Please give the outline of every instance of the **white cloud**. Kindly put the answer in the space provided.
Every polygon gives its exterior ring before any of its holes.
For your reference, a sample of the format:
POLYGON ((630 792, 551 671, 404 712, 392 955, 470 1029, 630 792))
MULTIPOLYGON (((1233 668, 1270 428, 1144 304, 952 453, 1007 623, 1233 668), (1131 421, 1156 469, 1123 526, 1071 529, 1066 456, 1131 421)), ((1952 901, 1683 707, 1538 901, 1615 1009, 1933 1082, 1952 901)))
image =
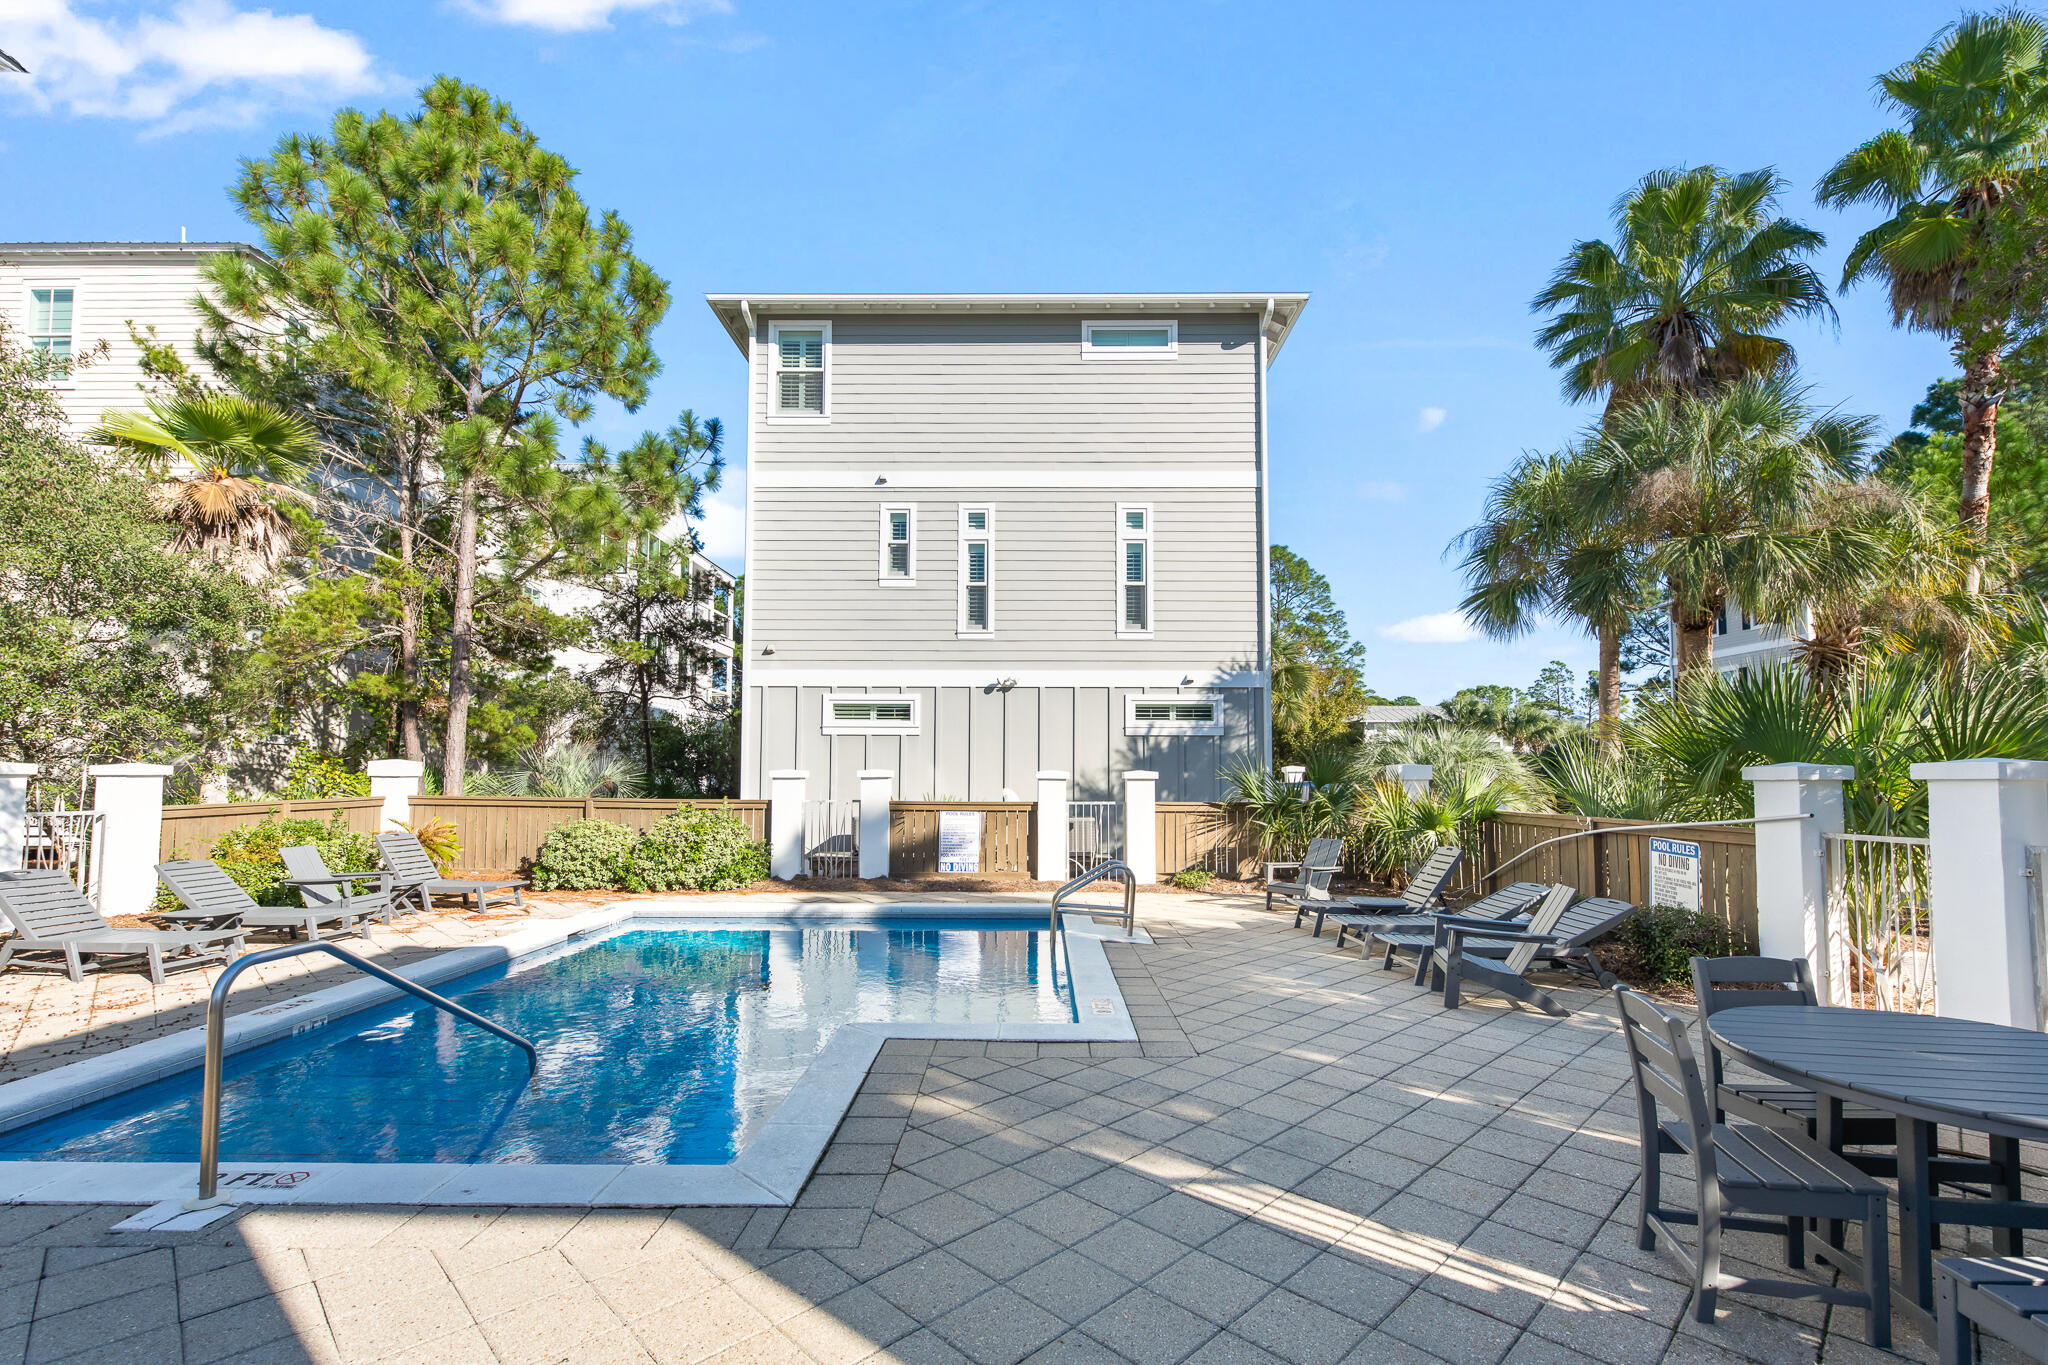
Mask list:
POLYGON ((703 497, 704 514, 696 527, 705 554, 720 565, 735 572, 744 572, 745 540, 745 470, 728 467, 721 490, 703 497))
POLYGON ((1361 483, 1358 487, 1359 496, 1369 501, 1405 501, 1409 487, 1404 483, 1395 481, 1373 480, 1361 483))
POLYGON ((1442 425, 1447 416, 1447 409, 1431 406, 1420 409, 1417 420, 1417 431, 1423 435, 1434 431, 1442 425))
POLYGON ((732 13, 731 0, 457 0, 461 8, 480 18, 497 23, 538 28, 556 32, 576 32, 609 27, 613 13, 648 11, 669 22, 682 24, 702 15, 732 13))
POLYGON ((1460 643, 1476 638, 1477 632, 1460 610, 1453 610, 1413 618, 1380 628, 1379 635, 1389 639, 1410 643, 1433 644, 1460 643))
POLYGON ((41 111, 144 121, 160 134, 189 127, 246 123, 277 105, 331 101, 386 87, 369 51, 353 33, 323 26, 309 15, 237 8, 226 0, 186 0, 159 12, 129 18, 86 14, 83 0, 10 0, 0 7, 0 45, 28 68, 30 75, 0 78, 0 91, 41 111))

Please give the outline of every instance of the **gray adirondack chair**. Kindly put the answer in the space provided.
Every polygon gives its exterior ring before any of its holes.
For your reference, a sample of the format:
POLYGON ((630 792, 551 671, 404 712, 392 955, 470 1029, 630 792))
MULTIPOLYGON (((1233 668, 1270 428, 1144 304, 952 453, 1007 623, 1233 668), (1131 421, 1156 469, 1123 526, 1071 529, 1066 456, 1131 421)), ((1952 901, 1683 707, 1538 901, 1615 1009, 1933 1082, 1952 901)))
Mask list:
MULTIPOLYGON (((1318 907, 1314 935, 1319 937, 1326 919, 1349 913, 1374 914, 1392 913, 1421 917, 1440 901, 1462 856, 1462 851, 1452 846, 1439 846, 1410 875, 1402 895, 1395 897, 1366 897, 1348 896, 1318 907)), ((1297 927, 1306 907, 1297 906, 1297 927)))
MULTIPOLYGON (((1362 946, 1369 949, 1372 938, 1381 933, 1425 932, 1434 940, 1433 923, 1435 914, 1447 913, 1468 919, 1508 920, 1527 915, 1548 889, 1545 884, 1519 881, 1454 911, 1433 911, 1428 914, 1353 914, 1332 912, 1327 918, 1340 927, 1337 943, 1341 949, 1348 934, 1358 933, 1362 946)), ((1393 951, 1390 947, 1383 967, 1392 967, 1393 951)))
POLYGON ((118 928, 110 924, 61 869, 0 872, 0 912, 13 932, 0 947, 0 970, 16 959, 60 957, 69 980, 79 982, 87 969, 99 970, 99 962, 86 959, 141 959, 153 984, 164 985, 166 963, 183 968, 230 960, 243 949, 245 932, 235 928, 180 931, 140 928, 118 928))
POLYGON ((1526 977, 1531 970, 1584 972, 1607 988, 1615 979, 1601 967, 1590 946, 1638 911, 1632 903, 1608 898, 1590 898, 1561 909, 1548 897, 1524 930, 1509 932, 1486 922, 1462 922, 1451 916, 1438 917, 1437 965, 1432 972, 1432 985, 1440 972, 1445 1007, 1455 1009, 1460 1006, 1463 984, 1469 981, 1562 1018, 1570 1012, 1526 977))
POLYGON ((1577 895, 1575 889, 1562 884, 1541 887, 1536 901, 1519 917, 1442 913, 1418 924, 1372 931, 1370 936, 1386 950, 1381 969, 1392 969, 1398 952, 1415 953, 1414 982, 1419 986, 1429 983, 1438 990, 1442 986, 1440 959, 1448 940, 1443 926, 1453 923, 1475 928, 1489 925, 1496 934, 1530 931, 1534 923, 1549 917, 1552 924, 1577 895))
POLYGON ((1295 928, 1300 926, 1303 906, 1313 902, 1327 903, 1330 899, 1329 887, 1341 863, 1342 841, 1334 838, 1311 839, 1303 858, 1298 862, 1270 862, 1265 865, 1265 908, 1271 912, 1276 897, 1296 903, 1295 928), (1290 880, 1275 878, 1280 869, 1293 869, 1296 875, 1290 880))
POLYGON ((2048 1257, 2002 1257, 1998 1258, 1945 1258, 1934 1261, 1937 1314, 1936 1343, 1940 1365, 1968 1365, 1972 1360, 1971 1326, 2005 1340, 2035 1361, 2048 1361, 2048 1257))
POLYGON ((388 925, 393 922, 395 907, 391 889, 392 875, 388 870, 338 876, 330 874, 316 846, 281 847, 279 855, 289 875, 287 882, 298 890, 302 903, 308 907, 331 907, 369 919, 376 918, 388 925), (357 889, 365 881, 375 883, 374 889, 357 889))
POLYGON ((1888 1348, 1891 1336, 1886 1187, 1837 1156, 1780 1128, 1715 1123, 1684 1024, 1626 986, 1614 987, 1638 1102, 1642 1179, 1637 1241, 1644 1251, 1662 1248, 1683 1268, 1693 1284, 1692 1315, 1702 1324, 1714 1321, 1718 1294, 1727 1291, 1819 1300, 1864 1309, 1869 1344, 1888 1348), (1722 1270, 1722 1240, 1727 1228, 1783 1236, 1787 1266, 1803 1269, 1808 1251, 1833 1261, 1830 1248, 1808 1236, 1807 1219, 1852 1221, 1864 1224, 1862 1287, 1734 1276, 1722 1270), (1691 1209, 1663 1205, 1661 1157, 1670 1153, 1691 1156, 1697 1196, 1691 1209), (1674 1224, 1699 1228, 1697 1254, 1689 1252, 1671 1230, 1674 1224), (1669 1107, 1674 1118, 1660 1121, 1658 1104, 1669 1107))
POLYGON ((431 910, 433 894, 450 894, 473 898, 480 913, 488 909, 489 894, 511 891, 516 908, 523 909, 523 889, 526 884, 523 880, 495 881, 444 877, 414 835, 403 831, 389 831, 376 836, 379 850, 393 877, 397 895, 415 897, 422 910, 431 910))
POLYGON ((176 894, 184 910, 160 913, 157 918, 180 923, 226 927, 233 924, 245 930, 262 929, 304 934, 309 940, 354 934, 369 939, 366 914, 332 905, 311 905, 298 909, 260 906, 212 860, 175 860, 156 865, 160 879, 176 894))

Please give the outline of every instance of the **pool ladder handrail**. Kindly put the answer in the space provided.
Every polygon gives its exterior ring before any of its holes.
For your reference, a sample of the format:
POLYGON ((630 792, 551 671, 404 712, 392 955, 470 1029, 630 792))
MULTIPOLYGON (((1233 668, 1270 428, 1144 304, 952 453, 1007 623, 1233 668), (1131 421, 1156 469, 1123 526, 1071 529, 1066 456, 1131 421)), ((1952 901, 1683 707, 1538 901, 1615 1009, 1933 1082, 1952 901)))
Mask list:
POLYGON ((1135 899, 1137 884, 1129 866, 1121 860, 1111 859, 1069 880, 1056 890, 1053 896, 1050 914, 1050 929, 1055 936, 1064 936, 1062 913, 1067 909, 1123 914, 1125 937, 1129 937, 1135 926, 1135 899), (1066 904, 1067 897, 1093 882, 1115 873, 1121 873, 1124 883, 1124 901, 1121 907, 1099 904, 1066 904))
POLYGON ((201 1142, 198 1197, 184 1202, 188 1210, 212 1207, 224 1202, 217 1194, 224 1049, 225 1006, 234 981, 244 969, 311 952, 325 952, 360 971, 523 1048, 529 1058, 529 1084, 538 1071, 538 1053, 531 1041, 488 1019, 353 952, 321 939, 240 955, 226 967, 212 989, 208 1006, 202 1088, 201 1142))

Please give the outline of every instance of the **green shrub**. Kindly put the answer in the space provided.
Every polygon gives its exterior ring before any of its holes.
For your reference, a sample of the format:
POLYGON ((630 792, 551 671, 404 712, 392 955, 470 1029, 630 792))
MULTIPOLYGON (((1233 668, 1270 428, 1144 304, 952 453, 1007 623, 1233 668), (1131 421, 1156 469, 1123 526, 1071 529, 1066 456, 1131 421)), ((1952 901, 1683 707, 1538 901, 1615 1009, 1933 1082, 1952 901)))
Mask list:
POLYGON ((260 905, 297 907, 300 903, 297 890, 283 884, 286 874, 279 852, 280 848, 310 845, 318 849, 331 874, 374 870, 378 865, 373 838, 350 830, 343 815, 338 812, 327 822, 311 817, 271 818, 229 829, 215 840, 209 856, 260 905))
POLYGON ((616 888, 624 883, 627 864, 639 836, 630 826, 606 820, 582 819, 559 826, 547 833, 535 862, 531 880, 536 890, 563 889, 579 890, 616 888))
POLYGON ((1673 985, 1690 983, 1689 959, 1694 956, 1721 957, 1748 952, 1747 944, 1733 929, 1715 916, 1666 905, 1653 905, 1637 913, 1615 930, 1614 940, 1633 962, 1634 974, 1645 984, 1673 985))
POLYGON ((726 809, 715 810, 683 807, 652 825, 641 837, 630 858, 625 883, 629 890, 642 891, 712 891, 736 889, 767 877, 770 868, 766 843, 752 839, 747 823, 726 809))
POLYGON ((1172 885, 1183 890, 1199 892, 1207 888, 1213 877, 1209 870, 1199 867, 1190 867, 1172 875, 1169 880, 1172 885))
POLYGON ((340 757, 308 748, 295 750, 288 762, 284 783, 279 795, 281 799, 294 801, 336 798, 368 797, 370 793, 368 774, 351 771, 340 757))

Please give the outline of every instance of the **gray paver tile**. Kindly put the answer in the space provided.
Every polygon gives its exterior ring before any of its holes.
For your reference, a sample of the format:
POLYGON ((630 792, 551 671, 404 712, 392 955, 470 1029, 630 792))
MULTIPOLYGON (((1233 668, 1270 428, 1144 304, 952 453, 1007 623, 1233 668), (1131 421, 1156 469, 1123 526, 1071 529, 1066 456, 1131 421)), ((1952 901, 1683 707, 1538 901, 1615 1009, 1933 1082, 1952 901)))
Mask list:
POLYGON ((1218 1331, 1215 1325, 1175 1303, 1140 1287, 1120 1298, 1084 1323, 1082 1329, 1136 1365, 1170 1365, 1188 1356, 1218 1331))
POLYGON ((1145 1287, 1222 1326, 1230 1323, 1272 1291, 1270 1282, 1200 1251, 1193 1252, 1148 1279, 1145 1287))
POLYGON ((1075 1250, 1133 1280, 1141 1283, 1179 1259, 1186 1250, 1181 1244, 1133 1221, 1122 1220, 1077 1244, 1075 1250))
POLYGON ((1010 1289, 998 1286, 957 1308, 932 1325, 935 1331, 978 1365, 1014 1365, 1056 1338, 1066 1328, 1061 1320, 1010 1289))
POLYGON ((1366 1335, 1366 1326, 1285 1289, 1274 1290, 1232 1324, 1231 1330, 1295 1365, 1335 1365, 1366 1335))
POLYGON ((871 1286, 899 1309, 927 1325, 992 1286, 994 1280, 945 1250, 933 1250, 873 1280, 871 1286))

